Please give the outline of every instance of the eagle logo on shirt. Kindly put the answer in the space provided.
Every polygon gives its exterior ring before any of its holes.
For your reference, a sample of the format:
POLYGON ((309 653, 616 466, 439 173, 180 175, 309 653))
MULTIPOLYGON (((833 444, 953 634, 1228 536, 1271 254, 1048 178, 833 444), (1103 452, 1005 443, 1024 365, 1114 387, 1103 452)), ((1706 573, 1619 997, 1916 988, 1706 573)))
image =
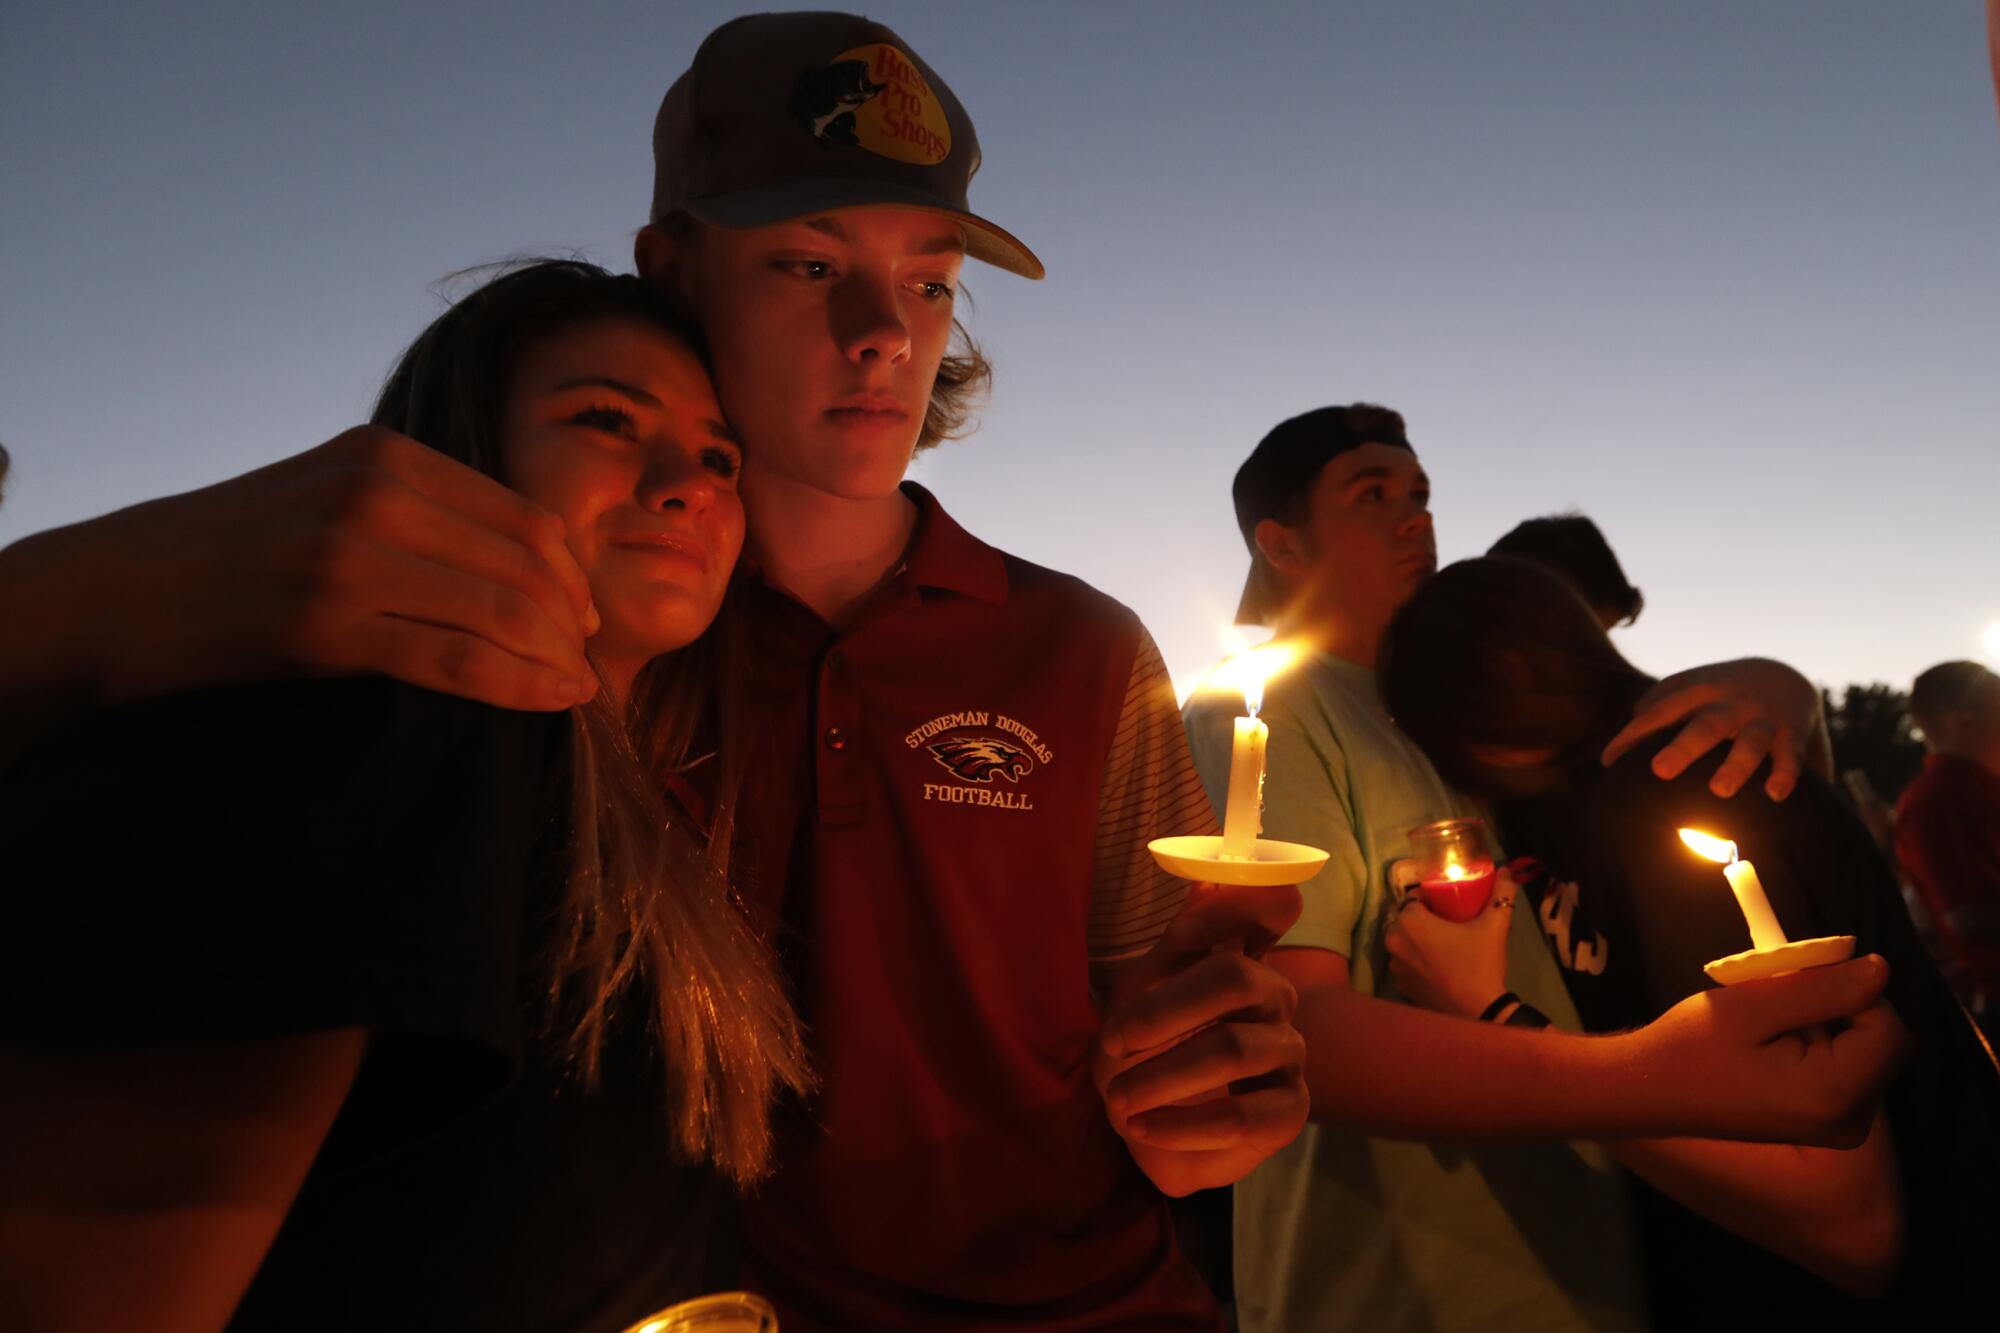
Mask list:
POLYGON ((926 745, 937 762, 962 781, 990 783, 997 774, 1013 783, 1032 770, 1033 764, 1025 750, 990 737, 956 735, 926 745))

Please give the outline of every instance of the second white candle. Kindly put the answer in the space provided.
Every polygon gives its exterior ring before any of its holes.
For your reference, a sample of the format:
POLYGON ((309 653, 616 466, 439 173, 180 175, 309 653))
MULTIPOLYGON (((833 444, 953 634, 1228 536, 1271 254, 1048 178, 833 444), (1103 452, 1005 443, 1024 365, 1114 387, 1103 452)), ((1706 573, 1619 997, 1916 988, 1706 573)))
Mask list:
POLYGON ((1229 782, 1221 854, 1232 859, 1253 859, 1256 841, 1261 831, 1261 806, 1268 728, 1262 720, 1254 716, 1242 716, 1235 719, 1229 782))

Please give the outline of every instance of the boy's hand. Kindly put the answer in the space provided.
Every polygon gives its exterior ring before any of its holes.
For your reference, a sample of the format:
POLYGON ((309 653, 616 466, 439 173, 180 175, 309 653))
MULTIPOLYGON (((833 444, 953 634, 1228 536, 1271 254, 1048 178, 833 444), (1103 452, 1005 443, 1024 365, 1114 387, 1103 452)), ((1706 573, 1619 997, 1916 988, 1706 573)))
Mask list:
POLYGON ((1830 770, 1818 691, 1792 668, 1766 659, 1745 659, 1690 669, 1662 680, 1641 698, 1631 721, 1608 743, 1601 760, 1610 766, 1646 737, 1684 721, 1680 733, 1653 757, 1651 768, 1661 779, 1672 779, 1724 741, 1731 742, 1730 752, 1709 783, 1711 791, 1725 799, 1736 794, 1768 756, 1773 768, 1763 787, 1770 799, 1783 801, 1795 787, 1803 763, 1830 770))
POLYGON ((1847 1148, 1858 1145, 1866 1136, 1882 1092, 1908 1051, 1908 1033, 1880 995, 1889 975, 1886 961, 1873 955, 1840 964, 1698 993, 1679 1003, 1647 1027, 1625 1037, 1641 1051, 1632 1073, 1654 1088, 1674 1134, 1847 1148), (1846 1026, 1830 1037, 1811 1029, 1843 1018, 1846 1026))
POLYGON ((215 684, 291 674, 387 674, 407 682, 508 707, 553 710, 586 699, 596 688, 582 649, 597 620, 584 576, 564 544, 561 522, 491 479, 392 431, 360 426, 302 454, 201 490, 157 500, 26 540, 13 548, 26 582, 65 587, 82 600, 77 641, 60 669, 94 679, 108 702, 215 684))
POLYGON ((1516 886, 1506 870, 1497 871, 1491 899, 1479 915, 1463 923, 1450 922, 1428 911, 1413 890, 1384 925, 1384 943, 1398 992, 1410 1002, 1432 1010, 1475 1019, 1506 990, 1507 942, 1515 909, 1516 886))
POLYGON ((1126 1139, 1136 1161, 1163 1191, 1174 1196, 1233 1182, 1298 1135, 1310 1107, 1303 1076, 1304 1041, 1291 1023, 1297 995, 1289 982, 1259 957, 1296 919, 1302 904, 1296 886, 1280 888, 1195 885, 1184 908, 1150 952, 1119 967, 1111 984, 1093 1069, 1113 1127, 1126 1139))

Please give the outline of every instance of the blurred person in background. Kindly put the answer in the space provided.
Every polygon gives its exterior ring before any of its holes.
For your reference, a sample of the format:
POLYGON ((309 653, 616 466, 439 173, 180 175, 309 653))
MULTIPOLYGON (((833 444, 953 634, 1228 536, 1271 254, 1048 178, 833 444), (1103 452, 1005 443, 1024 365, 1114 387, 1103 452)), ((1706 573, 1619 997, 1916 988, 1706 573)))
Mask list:
POLYGON ((1928 753, 1924 770, 1904 789, 1896 807, 1895 854, 1927 909, 1959 995, 1989 1029, 2000 993, 2000 676, 1970 660, 1937 664, 1916 677, 1909 700, 1910 713, 1922 732, 1928 753))

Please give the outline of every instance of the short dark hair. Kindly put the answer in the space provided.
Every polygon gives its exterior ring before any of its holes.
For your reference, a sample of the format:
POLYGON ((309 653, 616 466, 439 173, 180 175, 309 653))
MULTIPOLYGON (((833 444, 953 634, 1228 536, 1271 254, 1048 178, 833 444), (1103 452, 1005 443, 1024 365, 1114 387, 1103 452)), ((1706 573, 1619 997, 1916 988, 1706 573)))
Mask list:
POLYGON ((1383 701, 1400 728, 1423 749, 1442 778, 1464 792, 1487 797, 1504 795, 1491 768, 1476 754, 1480 748, 1552 750, 1550 766, 1567 772, 1595 764, 1602 747, 1652 681, 1624 659, 1573 587, 1544 566, 1512 557, 1488 557, 1460 561, 1434 574, 1397 613, 1383 641, 1379 680, 1383 701))
POLYGON ((1373 442, 1411 450, 1402 416, 1391 409, 1367 402, 1321 408, 1284 420, 1268 432, 1237 471, 1232 483, 1232 503, 1252 564, 1235 621, 1240 624, 1268 624, 1287 594, 1282 577, 1265 560, 1253 535, 1258 524, 1268 518, 1293 528, 1305 521, 1313 484, 1328 461, 1340 454, 1373 442))
POLYGON ((1392 409, 1367 402, 1320 408, 1285 420, 1269 430, 1238 471, 1232 485, 1232 497, 1242 535, 1255 551, 1252 533, 1257 523, 1268 517, 1293 527, 1304 520, 1312 483, 1325 463, 1338 454, 1367 443, 1380 443, 1409 449, 1404 418, 1392 409))
POLYGON ((1526 519, 1492 545, 1487 554, 1534 561, 1566 579, 1592 608, 1612 611, 1615 623, 1633 624, 1645 606, 1642 592, 1628 581, 1616 556, 1594 521, 1578 511, 1526 519))
POLYGON ((1914 680, 1908 703, 1911 718, 1927 737, 1935 741, 1947 715, 1973 707, 1979 700, 1980 694, 1996 680, 1995 674, 1977 662, 1957 660, 1937 664, 1920 673, 1914 680))

